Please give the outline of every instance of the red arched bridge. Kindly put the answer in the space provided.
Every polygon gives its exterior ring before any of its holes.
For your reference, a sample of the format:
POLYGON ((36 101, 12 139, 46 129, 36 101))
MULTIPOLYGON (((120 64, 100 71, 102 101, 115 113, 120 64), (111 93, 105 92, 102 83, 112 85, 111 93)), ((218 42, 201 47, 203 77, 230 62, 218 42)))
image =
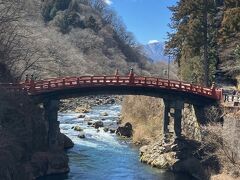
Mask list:
POLYGON ((15 91, 22 91, 27 92, 29 96, 44 98, 57 99, 82 96, 88 95, 109 94, 136 95, 144 95, 172 99, 179 99, 179 98, 185 102, 193 104, 213 103, 221 100, 222 96, 222 90, 214 87, 210 88, 205 87, 175 80, 170 80, 152 77, 143 77, 134 75, 132 70, 128 76, 121 76, 117 74, 112 76, 86 76, 74 77, 56 78, 52 78, 44 80, 33 80, 33 78, 30 80, 26 79, 26 81, 18 84, 1 84, 1 86, 10 90, 15 91))

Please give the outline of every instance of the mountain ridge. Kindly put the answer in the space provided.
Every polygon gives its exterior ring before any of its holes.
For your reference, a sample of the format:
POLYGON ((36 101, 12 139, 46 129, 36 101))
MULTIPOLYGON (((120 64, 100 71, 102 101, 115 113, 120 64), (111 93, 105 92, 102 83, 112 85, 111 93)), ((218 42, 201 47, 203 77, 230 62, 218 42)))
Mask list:
POLYGON ((143 50, 145 55, 149 58, 155 62, 157 61, 161 61, 166 62, 168 61, 168 57, 164 54, 165 48, 165 44, 163 42, 155 41, 150 41, 149 43, 143 46, 143 50))

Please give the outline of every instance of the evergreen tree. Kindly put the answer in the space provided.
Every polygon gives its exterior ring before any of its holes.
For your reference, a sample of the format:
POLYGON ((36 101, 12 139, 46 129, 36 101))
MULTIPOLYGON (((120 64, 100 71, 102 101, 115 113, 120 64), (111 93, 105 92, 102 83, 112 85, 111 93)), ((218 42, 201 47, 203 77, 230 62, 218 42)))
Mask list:
POLYGON ((175 32, 169 35, 169 40, 167 43, 167 53, 174 55, 179 66, 180 70, 180 75, 184 80, 191 81, 195 83, 199 83, 209 85, 209 79, 213 82, 213 77, 217 56, 212 54, 216 52, 216 35, 217 31, 214 25, 214 18, 218 12, 216 7, 221 3, 214 0, 180 0, 177 5, 169 8, 173 12, 171 27, 175 32))

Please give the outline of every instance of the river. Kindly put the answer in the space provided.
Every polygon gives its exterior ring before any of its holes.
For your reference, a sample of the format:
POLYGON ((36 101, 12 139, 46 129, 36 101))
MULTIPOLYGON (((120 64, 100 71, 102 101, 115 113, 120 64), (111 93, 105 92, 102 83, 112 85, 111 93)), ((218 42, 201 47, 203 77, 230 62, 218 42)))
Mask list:
MULTIPOLYGON (((62 133, 64 133, 71 138, 75 145, 73 148, 67 151, 69 158, 70 171, 68 174, 45 177, 38 179, 41 180, 190 180, 191 178, 182 174, 175 174, 157 169, 141 163, 138 158, 138 149, 132 145, 130 141, 122 138, 120 138, 115 135, 108 132, 104 132, 101 127, 99 132, 92 127, 87 126, 87 122, 85 122, 83 118, 76 118, 80 114, 72 113, 59 113, 60 128, 62 133), (86 136, 86 139, 81 139, 76 136, 80 133, 73 130, 72 127, 78 125, 83 128, 86 136)), ((100 105, 92 108, 91 112, 85 115, 93 120, 98 120, 103 119, 104 125, 118 126, 116 123, 121 109, 121 105, 100 105), (108 117, 102 117, 100 112, 108 112, 108 117)))

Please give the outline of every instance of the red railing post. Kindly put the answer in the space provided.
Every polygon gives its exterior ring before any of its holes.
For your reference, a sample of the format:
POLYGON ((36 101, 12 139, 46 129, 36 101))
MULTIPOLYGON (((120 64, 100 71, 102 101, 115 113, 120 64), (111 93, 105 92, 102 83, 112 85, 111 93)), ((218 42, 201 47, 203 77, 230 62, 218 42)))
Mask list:
POLYGON ((23 88, 26 92, 28 89, 29 83, 30 83, 29 79, 29 75, 27 73, 24 84, 23 83, 23 88))
POLYGON ((25 80, 25 84, 29 84, 29 75, 27 73, 25 80))
POLYGON ((119 70, 117 69, 116 68, 115 76, 118 76, 119 74, 119 70))
POLYGON ((129 83, 132 84, 134 83, 134 75, 133 68, 131 68, 129 75, 129 83))
POLYGON ((52 82, 48 81, 48 89, 50 89, 51 85, 51 83, 52 82))
POLYGON ((218 98, 216 92, 215 82, 213 82, 211 87, 212 93, 212 95, 214 98, 218 98))
POLYGON ((63 83, 63 87, 65 87, 66 82, 64 77, 62 81, 63 83))
POLYGON ((116 83, 119 83, 119 72, 117 68, 115 74, 116 79, 116 83))
POLYGON ((93 84, 93 76, 91 76, 90 79, 90 84, 93 84))
POLYGON ((35 91, 35 86, 34 77, 35 76, 31 75, 30 86, 30 90, 31 92, 35 91))
POLYGON ((116 78, 118 79, 116 79, 116 83, 119 83, 119 77, 118 74, 116 78))
POLYGON ((104 83, 102 84, 106 84, 106 75, 104 75, 104 83))

